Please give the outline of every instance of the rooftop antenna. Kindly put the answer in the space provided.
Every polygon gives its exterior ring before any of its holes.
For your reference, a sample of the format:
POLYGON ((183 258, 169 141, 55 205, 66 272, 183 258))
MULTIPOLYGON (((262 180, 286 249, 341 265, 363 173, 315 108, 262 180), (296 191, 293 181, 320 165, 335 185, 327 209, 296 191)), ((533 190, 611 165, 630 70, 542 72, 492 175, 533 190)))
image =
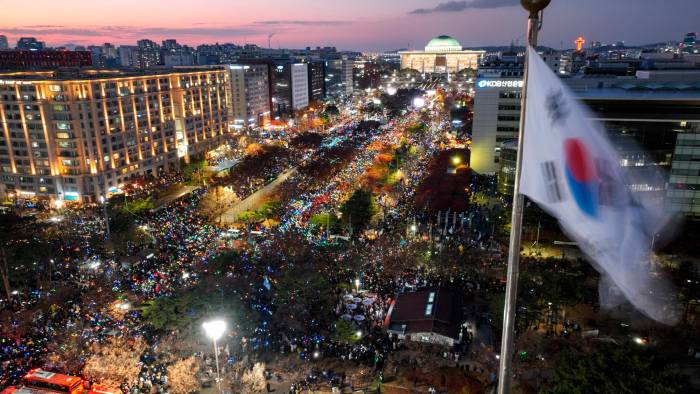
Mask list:
POLYGON ((270 33, 272 34, 268 34, 268 49, 271 49, 271 38, 277 33, 270 33))

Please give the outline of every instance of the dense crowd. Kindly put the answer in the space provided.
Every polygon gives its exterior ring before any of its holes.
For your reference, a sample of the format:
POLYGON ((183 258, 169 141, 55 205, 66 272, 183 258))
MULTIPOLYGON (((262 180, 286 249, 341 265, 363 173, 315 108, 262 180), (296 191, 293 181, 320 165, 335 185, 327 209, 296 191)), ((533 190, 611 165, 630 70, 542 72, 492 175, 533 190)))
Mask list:
MULTIPOLYGON (((103 224, 96 214, 90 220, 80 216, 66 217, 66 224, 76 228, 74 236, 66 239, 55 253, 63 268, 54 274, 54 280, 78 284, 76 291, 61 305, 37 316, 20 331, 19 324, 0 327, 0 385, 12 384, 31 367, 42 366, 80 375, 89 343, 100 343, 111 337, 142 338, 152 350, 157 347, 159 336, 145 324, 139 312, 130 310, 118 319, 104 312, 104 299, 119 294, 131 294, 141 302, 170 296, 179 290, 194 286, 209 273, 209 265, 219 253, 217 246, 224 231, 205 220, 198 212, 198 203, 208 191, 204 188, 134 220, 149 235, 151 242, 139 245, 129 244, 125 253, 111 253, 89 246, 88 236, 100 232, 103 224), (76 333, 84 345, 72 364, 65 363, 59 356, 67 350, 51 346, 67 333, 76 333), (112 294, 94 294, 95 285, 107 283, 112 294)), ((373 249, 356 272, 320 267, 331 284, 361 282, 362 292, 339 294, 335 318, 350 322, 362 335, 353 344, 329 338, 333 322, 305 321, 302 329, 270 327, 265 319, 239 346, 225 347, 227 364, 241 359, 252 350, 277 352, 281 354, 296 353, 300 359, 309 361, 330 357, 382 371, 388 352, 396 348, 397 340, 381 331, 391 298, 404 291, 429 286, 448 285, 468 291, 489 284, 469 275, 447 277, 438 272, 408 268, 389 278, 375 269, 382 266, 382 258, 409 248, 414 240, 397 230, 411 218, 417 218, 422 227, 432 218, 415 211, 410 202, 428 161, 438 149, 438 140, 446 124, 437 123, 428 128, 427 136, 420 140, 420 156, 401 164, 407 179, 395 186, 396 203, 393 208, 387 207, 378 226, 392 242, 371 244, 369 240, 359 237, 355 246, 332 252, 330 258, 337 262, 348 261, 362 249, 373 249)), ((286 247, 280 243, 292 234, 310 240, 309 219, 313 213, 333 210, 349 195, 342 185, 357 184, 379 151, 366 149, 372 143, 397 146, 404 134, 392 130, 401 129, 416 119, 409 117, 403 120, 347 138, 350 124, 338 133, 342 136, 324 139, 318 155, 339 151, 338 147, 348 146, 351 160, 328 174, 328 179, 315 179, 302 171, 286 182, 302 192, 284 203, 286 208, 277 229, 263 229, 254 242, 249 242, 239 253, 236 271, 224 272, 226 276, 252 278, 251 289, 241 289, 246 306, 263 314, 273 313, 269 285, 258 285, 293 265, 282 253, 286 247), (273 268, 263 256, 272 250, 281 250, 273 268)), ((447 230, 435 232, 448 243, 485 248, 490 237, 489 228, 496 211, 485 206, 473 206, 466 212, 460 213, 447 230)), ((164 391, 167 385, 166 362, 151 350, 140 355, 142 368, 136 382, 124 382, 121 390, 128 392, 164 391)), ((33 309, 50 294, 26 292, 17 296, 2 308, 12 313, 33 309)), ((332 382, 344 379, 332 371, 322 371, 292 386, 292 392, 302 390, 321 380, 332 382)), ((173 179, 147 181, 137 193, 149 193, 173 179)), ((487 181, 477 180, 470 188, 490 190, 487 181)), ((281 167, 272 165, 269 176, 280 171, 281 167)), ((246 194, 260 185, 251 181, 251 190, 241 192, 246 194)))

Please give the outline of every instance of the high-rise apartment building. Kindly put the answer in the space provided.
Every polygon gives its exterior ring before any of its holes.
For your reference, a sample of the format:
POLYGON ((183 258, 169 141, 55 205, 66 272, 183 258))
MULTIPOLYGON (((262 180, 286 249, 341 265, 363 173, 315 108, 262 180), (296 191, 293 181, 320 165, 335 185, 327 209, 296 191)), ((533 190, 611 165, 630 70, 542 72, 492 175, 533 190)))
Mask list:
POLYGON ((0 75, 0 197, 95 201, 133 178, 178 168, 180 159, 203 153, 221 144, 228 130, 227 110, 230 100, 227 69, 181 69, 153 72, 113 72, 87 71, 65 75, 55 72, 31 72, 0 75))
POLYGON ((4 35, 0 35, 0 50, 7 50, 9 49, 9 45, 7 37, 4 35))
POLYGON ((235 126, 252 125, 262 125, 268 122, 270 118, 270 106, 268 64, 237 64, 229 66, 231 91, 231 103, 229 120, 233 122, 235 126))
POLYGON ((156 42, 147 39, 137 40, 138 50, 134 62, 135 66, 142 69, 147 69, 161 64, 161 57, 160 48, 156 42))

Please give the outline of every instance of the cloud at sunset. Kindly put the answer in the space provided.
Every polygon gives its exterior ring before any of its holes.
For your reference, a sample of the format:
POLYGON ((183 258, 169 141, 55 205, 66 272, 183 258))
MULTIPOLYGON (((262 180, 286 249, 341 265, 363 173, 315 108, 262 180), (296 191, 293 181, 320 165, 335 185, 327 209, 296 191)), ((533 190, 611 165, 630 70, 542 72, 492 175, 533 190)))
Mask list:
MULTIPOLYGON (((251 2, 236 0, 199 0, 195 3, 179 4, 164 0, 123 0, 119 2, 98 2, 86 0, 73 0, 63 3, 47 0, 35 0, 35 7, 43 12, 27 13, 25 6, 17 2, 7 2, 0 13, 0 34, 7 35, 12 44, 21 36, 33 36, 54 46, 76 43, 87 45, 108 42, 115 44, 135 44, 136 40, 146 38, 157 41, 173 37, 183 44, 194 46, 205 43, 251 43, 267 46, 267 34, 275 33, 274 44, 284 47, 335 46, 341 49, 366 50, 390 50, 409 47, 423 47, 430 38, 442 34, 454 36, 466 46, 499 45, 523 39, 526 15, 516 0, 467 0, 463 1, 417 0, 355 0, 351 2, 320 2, 316 0, 258 0, 251 2)), ((679 40, 685 32, 697 30, 697 0, 668 0, 666 6, 660 7, 655 1, 623 0, 556 0, 547 8, 541 42, 554 47, 571 46, 578 35, 604 42, 624 41, 633 44, 641 44, 661 40, 679 40), (635 20, 634 24, 603 23, 591 28, 596 20, 635 20)))
POLYGON ((472 0, 470 1, 451 1, 440 3, 434 7, 430 8, 418 8, 408 13, 411 14, 423 14, 447 12, 461 12, 470 9, 484 8, 482 9, 505 7, 518 5, 520 0, 472 0))

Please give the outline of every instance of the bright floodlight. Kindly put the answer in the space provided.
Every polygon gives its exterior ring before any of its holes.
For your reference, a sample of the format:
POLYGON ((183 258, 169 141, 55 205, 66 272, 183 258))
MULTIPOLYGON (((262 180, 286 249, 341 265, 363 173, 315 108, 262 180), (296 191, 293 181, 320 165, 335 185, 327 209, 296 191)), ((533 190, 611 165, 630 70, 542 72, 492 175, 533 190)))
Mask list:
POLYGON ((420 108, 424 106, 425 105, 425 101, 424 99, 420 97, 416 97, 413 101, 413 106, 417 108, 420 108))
POLYGON ((397 92, 397 88, 392 86, 388 86, 386 92, 387 90, 387 94, 391 95, 395 95, 397 92))
POLYGON ((219 339, 223 334, 226 329, 226 323, 222 320, 211 320, 213 321, 204 322, 203 327, 207 336, 211 339, 215 341, 219 339))
POLYGON ((454 156, 452 159, 452 163, 456 166, 460 164, 461 162, 461 158, 458 156, 454 156))

